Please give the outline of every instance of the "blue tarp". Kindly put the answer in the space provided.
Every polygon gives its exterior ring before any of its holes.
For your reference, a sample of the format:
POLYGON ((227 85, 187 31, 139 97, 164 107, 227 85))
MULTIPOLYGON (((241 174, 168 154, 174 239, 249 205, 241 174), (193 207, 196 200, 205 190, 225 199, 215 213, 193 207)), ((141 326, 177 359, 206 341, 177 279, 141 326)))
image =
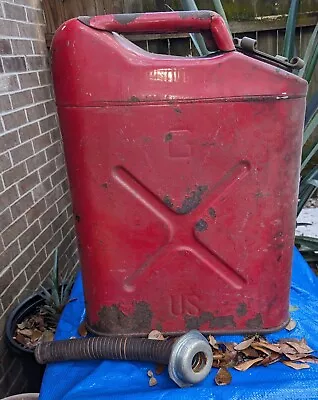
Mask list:
MULTIPOLYGON (((296 371, 280 363, 276 363, 266 367, 254 367, 245 372, 241 372, 231 369, 232 383, 228 386, 215 386, 214 379, 217 370, 213 369, 205 381, 194 387, 180 390, 169 378, 166 371, 161 375, 157 377, 158 383, 155 387, 148 387, 147 369, 154 369, 154 365, 150 363, 111 361, 98 361, 68 362, 52 364, 47 367, 41 389, 40 400, 67 400, 136 399, 181 399, 239 400, 273 399, 277 400, 318 399, 318 364, 311 364, 310 369, 296 371)), ((296 328, 291 332, 284 330, 267 336, 269 341, 276 341, 280 338, 285 337, 306 338, 309 346, 318 351, 318 286, 317 279, 296 249, 294 253, 292 286, 290 303, 293 307, 292 316, 297 322, 296 328)), ((71 296, 77 300, 68 304, 60 321, 56 335, 56 340, 77 336, 77 329, 85 314, 81 275, 76 280, 71 296)), ((222 336, 216 338, 221 341, 240 341, 242 336, 222 336)))

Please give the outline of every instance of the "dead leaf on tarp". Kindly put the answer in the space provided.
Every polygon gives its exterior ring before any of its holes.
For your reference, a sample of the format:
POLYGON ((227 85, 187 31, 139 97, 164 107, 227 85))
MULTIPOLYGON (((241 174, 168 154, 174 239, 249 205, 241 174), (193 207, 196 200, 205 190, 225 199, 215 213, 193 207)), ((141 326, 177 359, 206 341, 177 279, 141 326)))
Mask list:
POLYGON ((264 358, 262 362, 260 362, 260 365, 264 366, 268 366, 279 361, 280 361, 281 357, 282 356, 276 353, 274 353, 264 358))
MULTIPOLYGON (((254 347, 254 346, 252 347, 248 347, 248 348, 241 351, 246 357, 251 358, 257 358, 259 355, 257 351, 254 347)), ((261 351, 265 352, 264 351, 263 348, 261 351)))
POLYGON ((257 356, 257 358, 259 354, 258 354, 257 350, 268 356, 270 356, 272 352, 267 348, 258 344, 259 343, 254 343, 250 346, 252 346, 252 350, 253 348, 255 352, 256 350, 257 356))
POLYGON ((208 337, 209 344, 213 347, 211 348, 218 349, 219 349, 219 347, 216 340, 214 336, 210 335, 208 337))
POLYGON ((292 341, 286 341, 287 344, 292 347, 299 353, 308 354, 313 352, 314 350, 309 347, 304 339, 302 339, 299 343, 292 341))
POLYGON ((255 340, 255 336, 252 337, 252 338, 245 340, 241 342, 235 346, 234 347, 235 350, 238 351, 244 350, 248 348, 255 340))
POLYGON ((284 355, 291 354, 297 354, 297 352, 294 348, 290 346, 286 343, 281 343, 280 346, 281 350, 281 354, 286 354, 284 355))
POLYGON ((225 368, 220 368, 217 373, 214 380, 215 380, 216 385, 221 386, 227 385, 231 383, 232 379, 230 372, 225 368))
POLYGON ((155 373, 157 375, 158 375, 162 374, 165 368, 165 365, 161 364, 159 364, 156 366, 155 373))
POLYGON ((290 361, 282 361, 283 364, 296 370, 306 369, 310 368, 309 364, 303 363, 298 363, 290 361))
POLYGON ((262 357, 258 357, 258 358, 246 361, 235 366, 233 367, 237 370, 241 371, 245 371, 247 370, 254 365, 259 362, 263 360, 263 358, 262 357))
POLYGON ((294 330, 297 324, 295 320, 291 319, 290 318, 289 322, 285 328, 286 330, 290 331, 294 330))
POLYGON ((149 333, 148 338, 148 339, 155 340, 165 340, 165 339, 161 332, 157 330, 153 330, 149 333))
POLYGON ((152 370, 148 370, 147 372, 147 376, 151 378, 152 376, 153 378, 153 374, 152 370))
POLYGON ((79 325, 78 330, 78 334, 82 337, 86 337, 88 333, 86 326, 86 321, 84 321, 79 325))
POLYGON ((309 363, 318 364, 318 358, 314 356, 308 355, 310 356, 307 356, 303 358, 298 359, 297 361, 304 363, 309 363))
POLYGON ((289 312, 294 312, 300 309, 299 308, 298 306, 290 305, 289 308, 289 312))
POLYGON ((151 387, 157 385, 157 381, 155 377, 151 376, 153 377, 150 377, 149 382, 149 386, 151 387))

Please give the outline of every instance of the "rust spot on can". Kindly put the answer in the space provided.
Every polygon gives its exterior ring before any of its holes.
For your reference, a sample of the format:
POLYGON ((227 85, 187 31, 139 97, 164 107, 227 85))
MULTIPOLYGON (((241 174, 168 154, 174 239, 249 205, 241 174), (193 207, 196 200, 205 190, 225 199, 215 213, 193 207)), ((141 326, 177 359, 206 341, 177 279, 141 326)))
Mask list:
POLYGON ((134 102, 140 102, 140 99, 136 96, 131 96, 129 100, 127 101, 134 102))
POLYGON ((171 199, 167 194, 163 199, 163 203, 169 208, 172 209, 173 207, 173 203, 171 199))
POLYGON ((203 219, 200 219, 195 225, 195 230, 200 232, 205 231, 207 230, 208 226, 207 222, 203 219))
POLYGON ((79 215, 75 215, 75 220, 78 222, 80 222, 80 216, 79 215))
POLYGON ((99 320, 93 327, 93 329, 99 332, 104 333, 127 334, 139 332, 141 334, 147 333, 151 330, 152 316, 152 312, 148 303, 142 301, 135 303, 133 314, 128 315, 124 314, 119 305, 114 304, 110 306, 104 306, 98 314, 99 316, 99 320))
POLYGON ((250 329, 258 329, 262 328, 263 324, 262 316, 259 312, 255 317, 246 321, 246 327, 250 329))
POLYGON ((227 327, 230 328, 235 328, 236 326, 233 315, 219 316, 215 316, 209 312, 203 312, 200 316, 196 317, 187 315, 185 317, 185 325, 188 330, 195 329, 200 329, 201 325, 208 323, 210 329, 222 329, 227 327))
POLYGON ((177 107, 173 108, 173 110, 177 113, 182 113, 181 109, 177 107))
POLYGON ((108 184, 107 183, 103 183, 101 186, 106 189, 108 188, 108 184))
POLYGON ((171 134, 170 132, 166 134, 164 138, 164 141, 167 142, 171 141, 173 137, 172 132, 171 134))
POLYGON ((124 25, 134 21, 137 18, 142 14, 134 13, 132 14, 116 14, 114 15, 114 19, 119 23, 124 25))
POLYGON ((241 317, 246 315, 247 311, 247 307, 245 303, 240 303, 237 308, 236 311, 237 315, 241 317))
POLYGON ((216 212, 214 208, 209 208, 208 213, 209 211, 209 214, 213 219, 216 218, 216 212))
POLYGON ((208 186, 204 185, 200 186, 199 186, 184 198, 183 202, 181 207, 179 207, 174 211, 179 214, 183 215, 184 214, 188 214, 192 211, 198 207, 201 202, 203 194, 208 190, 208 186))

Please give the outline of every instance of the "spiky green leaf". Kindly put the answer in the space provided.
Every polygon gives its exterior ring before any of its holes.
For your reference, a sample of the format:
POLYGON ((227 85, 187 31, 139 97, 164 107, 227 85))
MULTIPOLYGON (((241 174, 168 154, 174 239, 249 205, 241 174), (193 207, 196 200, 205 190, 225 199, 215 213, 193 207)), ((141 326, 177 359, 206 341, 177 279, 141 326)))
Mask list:
POLYGON ((285 35, 284 40, 283 52, 283 56, 285 57, 289 60, 294 56, 295 42, 295 32, 297 16, 299 5, 299 0, 291 0, 290 7, 287 20, 285 35))

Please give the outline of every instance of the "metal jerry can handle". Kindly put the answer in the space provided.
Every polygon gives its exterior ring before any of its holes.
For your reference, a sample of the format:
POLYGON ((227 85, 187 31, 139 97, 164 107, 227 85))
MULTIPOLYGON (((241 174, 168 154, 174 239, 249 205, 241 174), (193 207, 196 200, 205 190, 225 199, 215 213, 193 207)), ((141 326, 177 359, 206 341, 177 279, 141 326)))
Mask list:
POLYGON ((154 33, 197 32, 210 31, 214 41, 218 49, 225 52, 234 51, 235 49, 231 35, 227 28, 223 18, 218 14, 212 11, 201 11, 188 11, 166 12, 124 14, 113 14, 90 17, 79 17, 78 20, 90 27, 100 30, 121 33, 154 33))

